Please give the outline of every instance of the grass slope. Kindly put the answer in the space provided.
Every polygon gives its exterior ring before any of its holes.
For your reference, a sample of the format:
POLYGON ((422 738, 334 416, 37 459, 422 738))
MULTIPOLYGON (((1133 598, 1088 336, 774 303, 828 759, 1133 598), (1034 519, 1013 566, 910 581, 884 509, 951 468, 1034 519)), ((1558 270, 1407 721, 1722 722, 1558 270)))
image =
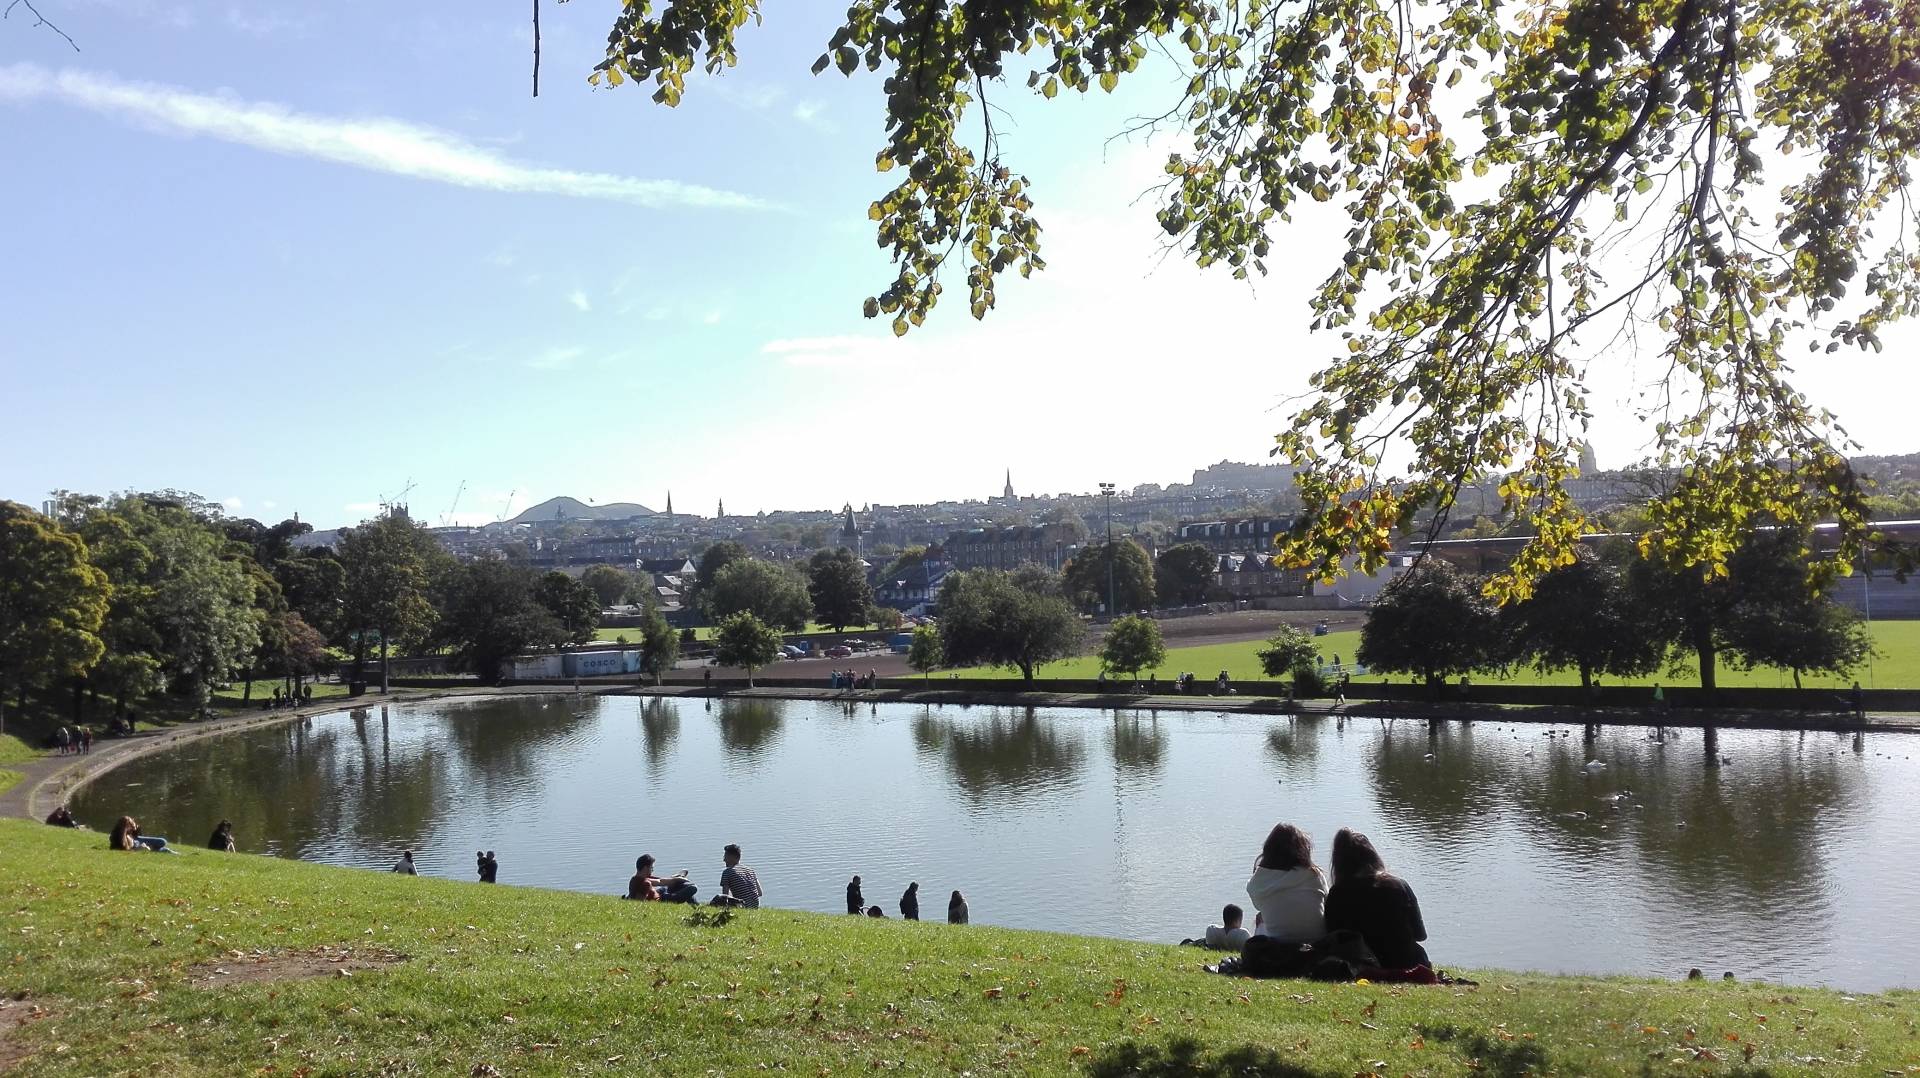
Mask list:
MULTIPOLYGON (((1864 668, 1854 673, 1864 686, 1883 688, 1920 688, 1920 621, 1877 621, 1868 626, 1877 650, 1870 678, 1864 668)), ((1234 680, 1264 679, 1256 654, 1265 644, 1256 640, 1168 649, 1166 662, 1158 672, 1163 681, 1182 671, 1190 671, 1203 680, 1211 680, 1224 668, 1234 680)), ((1791 672, 1769 669, 1741 671, 1722 664, 1716 679, 1724 687, 1792 687, 1791 672)), ((1485 674, 1472 676, 1475 683, 1579 685, 1578 673, 1570 670, 1541 674, 1529 668, 1515 668, 1506 678, 1485 674)), ((1097 656, 1088 655, 1037 668, 1037 678, 1093 678, 1101 669, 1097 656)), ((1330 661, 1336 654, 1346 663, 1354 662, 1361 633, 1346 630, 1315 639, 1323 659, 1330 661)), ((1670 686, 1698 684, 1689 664, 1685 676, 1664 672, 1651 678, 1603 679, 1606 684, 1650 687, 1657 682, 1670 686)), ((964 677, 1018 678, 1019 672, 998 667, 956 671, 964 677)), ((1807 677, 1802 680, 1806 687, 1846 688, 1854 678, 1807 677)), ((1355 680, 1379 680, 1371 676, 1355 680)), ((1408 680, 1404 674, 1394 680, 1408 680)))
POLYGON ((790 1074, 915 1073, 1270 1075, 1605 1073, 1902 1073, 1920 1061, 1920 994, 1865 996, 1742 984, 1590 980, 1482 972, 1479 990, 1229 980, 1200 972, 1201 951, 1090 938, 760 910, 721 926, 688 924, 688 907, 628 904, 609 898, 414 878, 191 850, 178 857, 108 852, 101 836, 0 821, 1 913, 0 1030, 26 1016, 0 1043, 0 1060, 25 1052, 19 1074, 731 1074, 766 1069, 790 1074), (354 975, 200 988, 188 983, 196 963, 238 968, 244 952, 325 946, 404 954, 407 962, 354 975))
MULTIPOLYGON (((0 735, 0 765, 18 763, 38 757, 42 754, 19 737, 10 733, 0 735)), ((0 767, 0 794, 17 784, 23 776, 22 772, 0 767)))

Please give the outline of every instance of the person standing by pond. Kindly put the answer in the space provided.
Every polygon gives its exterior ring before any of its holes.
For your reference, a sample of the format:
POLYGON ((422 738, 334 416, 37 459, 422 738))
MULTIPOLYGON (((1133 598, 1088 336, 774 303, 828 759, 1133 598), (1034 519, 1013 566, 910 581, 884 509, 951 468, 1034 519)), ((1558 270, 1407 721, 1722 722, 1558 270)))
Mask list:
POLYGON ((1313 942, 1325 935, 1324 904, 1327 892, 1326 876, 1313 864, 1311 839, 1296 827, 1284 822, 1276 825, 1267 837, 1247 887, 1248 896, 1262 918, 1262 934, 1288 942, 1313 942))
POLYGON ((948 910, 948 923, 954 925, 965 925, 969 923, 969 912, 967 904, 961 892, 955 889, 951 895, 948 910))
POLYGON ((846 889, 847 912, 851 915, 859 915, 863 913, 864 902, 861 877, 856 874, 851 879, 846 889))
POLYGON ((918 885, 917 881, 911 883, 901 897, 899 906, 902 917, 907 920, 915 921, 919 920, 918 885))
POLYGON ((727 844, 723 850, 723 871, 720 878, 722 896, 733 900, 724 904, 750 908, 758 908, 763 892, 753 869, 740 864, 742 852, 738 844, 727 844))
POLYGON ((1325 899, 1325 924, 1328 931, 1348 930, 1359 932, 1384 968, 1402 969, 1431 964, 1421 942, 1428 938, 1414 891, 1405 881, 1387 872, 1380 855, 1365 834, 1345 828, 1338 832, 1332 845, 1331 860, 1334 882, 1325 899))

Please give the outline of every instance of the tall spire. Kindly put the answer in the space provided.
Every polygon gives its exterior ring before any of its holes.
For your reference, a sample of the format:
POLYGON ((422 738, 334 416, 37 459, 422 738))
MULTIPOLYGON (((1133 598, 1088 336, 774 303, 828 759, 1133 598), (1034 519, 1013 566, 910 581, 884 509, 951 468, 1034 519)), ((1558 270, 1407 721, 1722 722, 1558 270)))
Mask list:
POLYGON ((724 498, 718 499, 717 517, 723 519, 726 515, 724 505, 724 498))
POLYGON ((666 496, 665 515, 669 518, 673 517, 673 511, 672 496, 669 489, 666 496))
POLYGON ((1006 478, 1003 493, 1003 497, 1010 501, 1014 500, 1016 496, 1011 481, 1010 467, 1006 474, 1006 478))

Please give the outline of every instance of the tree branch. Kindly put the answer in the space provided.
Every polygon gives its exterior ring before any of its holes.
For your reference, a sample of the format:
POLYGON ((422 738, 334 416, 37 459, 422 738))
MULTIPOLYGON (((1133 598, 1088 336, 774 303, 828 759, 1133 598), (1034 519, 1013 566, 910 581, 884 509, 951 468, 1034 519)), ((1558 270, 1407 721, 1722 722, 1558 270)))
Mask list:
POLYGON ((64 39, 76 53, 81 51, 76 42, 64 31, 41 14, 30 0, 11 0, 4 11, 0 13, 0 19, 9 18, 15 6, 24 6, 35 18, 34 28, 46 27, 64 39))

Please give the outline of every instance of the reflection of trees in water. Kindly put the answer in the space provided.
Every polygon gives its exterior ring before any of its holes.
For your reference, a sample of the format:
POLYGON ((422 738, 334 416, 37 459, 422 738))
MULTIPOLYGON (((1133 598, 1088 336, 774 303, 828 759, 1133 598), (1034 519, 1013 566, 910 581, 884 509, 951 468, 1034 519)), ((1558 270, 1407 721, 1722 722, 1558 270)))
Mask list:
POLYGON ((1082 764, 1084 751, 1076 739, 1065 736, 1050 722, 1039 722, 1035 708, 987 710, 984 715, 967 717, 957 722, 925 710, 914 721, 914 744, 924 755, 940 755, 963 791, 974 798, 1072 780, 1082 764))
POLYGON ((1787 735, 1757 738, 1744 746, 1728 769, 1708 768, 1698 733, 1640 753, 1637 732, 1619 730, 1590 748, 1577 738, 1495 734, 1476 746, 1472 732, 1450 725, 1433 742, 1403 729, 1384 738, 1374 751, 1373 777, 1382 813, 1400 825, 1427 832, 1442 843, 1456 837, 1475 809, 1507 808, 1524 822, 1524 830, 1552 856, 1569 861, 1590 860, 1599 872, 1621 857, 1634 856, 1654 883, 1692 900, 1727 894, 1782 913, 1818 908, 1825 869, 1820 830, 1828 819, 1860 810, 1860 789, 1841 772, 1838 761, 1821 750, 1801 751, 1787 735), (1595 757, 1608 763, 1604 770, 1589 773, 1584 766, 1595 757))
POLYGON ((779 734, 783 715, 783 702, 775 700, 748 698, 722 699, 717 720, 723 745, 727 751, 747 762, 754 761, 779 734))
POLYGON ((1300 715, 1287 717, 1269 726, 1265 741, 1267 752, 1286 778, 1296 781, 1309 778, 1317 772, 1322 738, 1339 723, 1322 715, 1300 715))
POLYGON ((680 718, 677 703, 662 697, 649 697, 642 703, 639 715, 643 736, 643 748, 650 773, 657 779, 662 772, 680 732, 680 718))
POLYGON ((1150 776, 1158 771, 1163 763, 1166 749, 1166 736, 1159 727, 1158 718, 1116 711, 1107 735, 1108 742, 1117 770, 1136 773, 1140 778, 1150 776))
POLYGON ((557 741, 594 724, 601 704, 597 698, 545 695, 504 697, 446 713, 435 728, 436 737, 451 745, 458 752, 470 778, 487 783, 515 782, 534 772, 542 762, 551 762, 557 741))

